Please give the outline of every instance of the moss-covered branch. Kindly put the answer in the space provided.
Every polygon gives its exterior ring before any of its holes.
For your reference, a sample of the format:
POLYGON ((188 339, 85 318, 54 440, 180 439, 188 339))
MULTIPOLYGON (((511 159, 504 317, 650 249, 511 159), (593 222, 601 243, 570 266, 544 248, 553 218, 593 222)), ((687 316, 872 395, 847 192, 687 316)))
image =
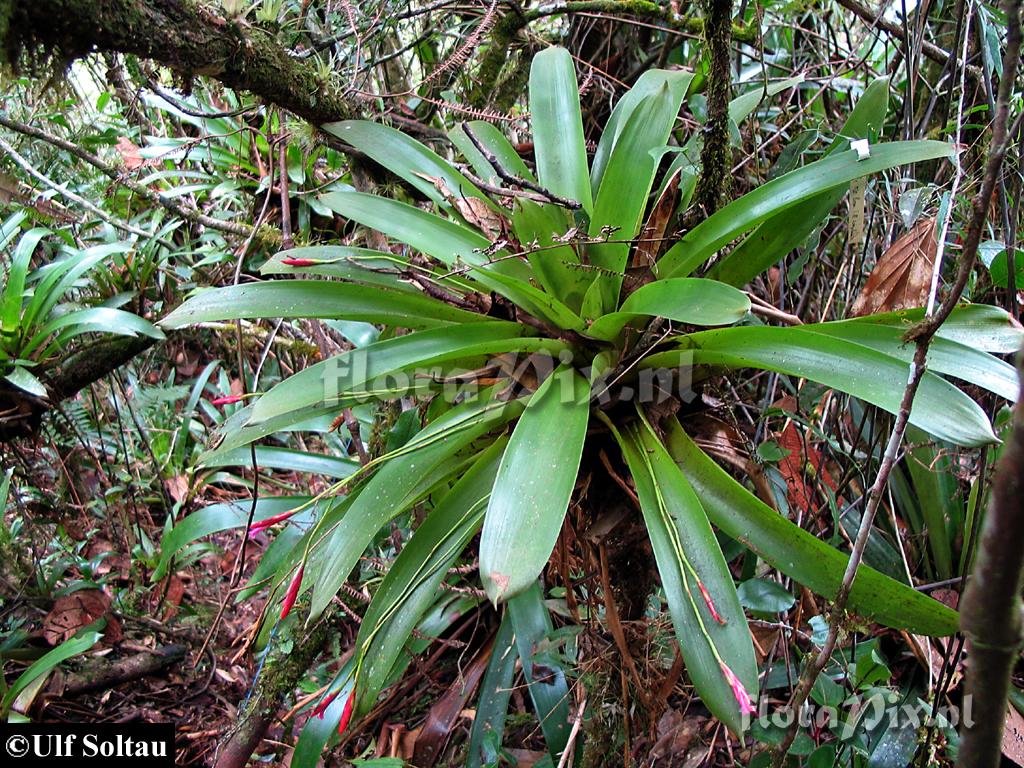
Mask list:
POLYGON ((71 60, 97 50, 133 54, 156 61, 186 76, 210 76, 235 89, 247 90, 315 124, 352 117, 356 110, 336 85, 325 81, 313 63, 293 59, 269 32, 240 20, 228 20, 219 15, 219 9, 185 0, 0 0, 0 20, 9 15, 3 46, 8 63, 16 63, 20 55, 43 49, 48 56, 71 60))
POLYGON ((705 14, 705 41, 709 64, 706 93, 707 101, 707 114, 701 154, 701 171, 693 200, 705 216, 710 216, 718 209, 720 201, 726 198, 731 181, 731 145, 729 129, 729 103, 731 95, 731 57, 730 20, 732 16, 732 0, 703 0, 701 4, 705 14))
MULTIPOLYGON (((501 106, 494 97, 499 92, 495 90, 507 62, 516 63, 511 52, 518 34, 531 23, 548 17, 580 13, 599 14, 614 18, 635 18, 658 23, 667 31, 700 36, 704 34, 705 19, 674 14, 669 4, 653 2, 649 0, 573 0, 555 5, 546 5, 506 15, 493 29, 488 47, 481 58, 477 74, 477 84, 470 101, 477 107, 489 102, 501 106)), ((731 39, 740 42, 754 43, 756 39, 754 30, 742 24, 731 23, 731 39)))

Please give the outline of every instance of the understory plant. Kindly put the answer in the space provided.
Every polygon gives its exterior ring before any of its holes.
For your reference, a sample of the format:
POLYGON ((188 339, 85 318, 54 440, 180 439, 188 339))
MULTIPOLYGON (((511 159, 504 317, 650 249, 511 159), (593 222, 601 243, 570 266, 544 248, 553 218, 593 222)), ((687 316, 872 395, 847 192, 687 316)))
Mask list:
MULTIPOLYGON (((115 305, 132 299, 130 294, 122 294, 109 301, 91 304, 73 296, 81 281, 113 254, 132 251, 131 242, 114 242, 79 249, 67 233, 37 227, 24 231, 13 250, 10 265, 5 276, 0 276, 0 375, 20 390, 37 397, 47 397, 47 388, 33 370, 67 349, 69 342, 85 334, 141 335, 163 339, 163 333, 149 322, 115 305), (43 265, 33 269, 32 260, 38 249, 47 249, 46 238, 68 237, 43 265)), ((0 225, 0 247, 6 247, 20 231, 19 226, 26 214, 21 211, 0 225)))
MULTIPOLYGON (((422 428, 402 445, 359 466, 314 497, 260 499, 253 525, 281 531, 259 571, 273 583, 269 621, 315 622, 343 587, 365 552, 418 509, 427 511, 379 584, 362 620, 354 655, 320 701, 331 724, 364 716, 408 664, 411 644, 439 633, 438 612, 477 598, 439 590, 467 546, 478 549, 480 582, 492 604, 505 608, 470 745, 472 766, 500 747, 510 682, 518 652, 552 760, 556 765, 570 738, 570 698, 565 674, 541 641, 552 630, 541 583, 571 505, 596 521, 616 488, 640 508, 688 676, 707 709, 736 733, 756 704, 757 670, 751 636, 721 544, 732 539, 769 566, 828 599, 837 592, 848 557, 772 509, 714 461, 687 432, 688 417, 706 381, 749 368, 816 382, 892 413, 897 412, 913 351, 903 336, 924 314, 920 309, 796 326, 768 325, 754 315, 744 285, 804 241, 830 212, 853 180, 906 164, 943 161, 952 146, 940 141, 876 142, 888 103, 885 79, 870 85, 824 155, 734 200, 681 235, 673 226, 694 188, 696 139, 681 142, 675 123, 693 76, 683 71, 648 70, 616 104, 591 157, 586 148, 572 58, 556 47, 536 56, 530 78, 529 102, 535 163, 530 166, 495 126, 478 121, 457 127, 449 136, 466 161, 461 167, 391 127, 364 121, 334 123, 325 129, 395 174, 412 190, 408 202, 351 190, 327 191, 318 200, 338 216, 388 237, 388 250, 321 244, 280 252, 261 268, 275 279, 199 292, 163 320, 163 328, 239 319, 312 318, 367 322, 383 328, 379 339, 297 372, 231 415, 205 462, 270 435, 336 419, 345 407, 412 396, 422 404, 422 428)), ((1016 372, 995 355, 1017 349, 1021 335, 1006 313, 991 306, 963 305, 937 335, 910 419, 922 431, 951 444, 977 447, 995 440, 986 413, 950 377, 1012 399, 1016 372)), ((867 619, 918 634, 948 636, 958 627, 954 610, 865 565, 856 579, 848 607, 867 619)), ((738 123, 756 106, 762 91, 734 100, 730 116, 738 123)))

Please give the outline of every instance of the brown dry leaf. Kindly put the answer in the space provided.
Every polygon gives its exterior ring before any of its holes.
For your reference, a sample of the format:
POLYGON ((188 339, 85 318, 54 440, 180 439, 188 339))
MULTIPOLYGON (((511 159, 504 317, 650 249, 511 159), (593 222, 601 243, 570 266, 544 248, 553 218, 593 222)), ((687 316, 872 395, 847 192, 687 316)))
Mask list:
POLYGON ((750 455, 745 446, 746 441, 735 427, 708 414, 701 414, 688 419, 688 430, 696 443, 709 455, 747 474, 753 483, 758 497, 765 503, 775 508, 776 504, 770 485, 761 467, 750 455))
POLYGON ((481 231, 489 240, 496 241, 504 237, 504 233, 508 231, 508 225, 507 220, 483 200, 474 196, 467 196, 455 193, 450 190, 443 179, 423 174, 417 174, 434 185, 438 191, 458 212, 467 222, 481 231))
POLYGON ((515 748, 509 748, 504 751, 506 751, 516 760, 516 764, 515 768, 532 768, 546 756, 548 752, 515 748))
MULTIPOLYGON (((805 470, 809 467, 827 485, 834 491, 837 486, 828 470, 822 466, 822 458, 820 453, 811 441, 810 436, 802 435, 795 421, 790 420, 779 434, 775 435, 778 446, 789 453, 779 461, 777 466, 787 485, 787 496, 792 507, 813 512, 817 511, 815 500, 817 496, 813 487, 805 481, 805 470)), ((794 414, 797 409, 796 399, 792 396, 788 395, 775 402, 772 407, 794 414)))
POLYGON ((1024 717, 1011 705, 1008 710, 1003 737, 1002 754, 1017 765, 1024 766, 1024 717))
POLYGON ((922 220, 894 243, 881 257, 869 276, 866 284, 851 309, 850 316, 863 316, 879 312, 894 311, 919 307, 925 304, 930 286, 937 249, 934 217, 922 220))
POLYGON ((165 607, 161 621, 165 623, 175 616, 185 594, 185 584, 178 576, 173 574, 168 577, 169 581, 165 597, 165 607))
MULTIPOLYGON (((52 609, 43 620, 43 636, 50 645, 55 646, 70 638, 82 628, 91 624, 106 614, 110 606, 110 598, 99 590, 81 590, 57 599, 52 609)), ((120 626, 115 631, 111 628, 116 623, 111 616, 108 624, 111 634, 116 638, 110 641, 115 643, 120 636, 120 626)))
POLYGON ((189 486, 188 478, 183 475, 177 475, 164 481, 165 486, 167 490, 174 502, 179 503, 188 496, 189 486))
POLYGON ((681 765, 699 733, 704 719, 696 717, 685 717, 677 710, 670 708, 660 717, 657 726, 658 739, 650 751, 650 755, 653 759, 667 761, 666 765, 681 765))
POLYGON ((425 768, 429 768, 434 765, 444 750, 452 731, 468 700, 472 696, 478 685, 490 658, 494 646, 489 644, 473 660, 468 667, 445 691, 429 710, 415 744, 413 764, 425 768))
POLYGON ((116 149, 121 157, 125 168, 128 170, 136 170, 146 165, 146 160, 141 157, 139 147, 125 137, 121 137, 117 142, 116 149))
POLYGON ((679 199, 679 186, 682 170, 680 169, 665 186, 664 190, 652 210, 641 232, 640 240, 634 253, 631 267, 653 267, 664 243, 664 237, 677 206, 679 199))

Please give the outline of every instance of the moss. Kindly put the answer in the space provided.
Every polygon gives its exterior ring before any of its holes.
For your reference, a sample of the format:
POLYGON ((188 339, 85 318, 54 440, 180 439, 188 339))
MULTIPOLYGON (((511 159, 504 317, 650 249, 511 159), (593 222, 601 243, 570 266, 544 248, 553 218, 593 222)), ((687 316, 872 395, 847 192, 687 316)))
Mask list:
POLYGON ((701 173, 694 196, 695 205, 707 216, 713 214, 727 195, 731 185, 731 146, 730 142, 728 108, 730 97, 731 74, 730 70, 732 27, 730 22, 732 10, 732 0, 702 0, 702 7, 706 15, 704 28, 709 66, 706 91, 708 117, 705 125, 703 146, 701 153, 701 173))
MULTIPOLYGON (((471 106, 481 108, 490 106, 505 67, 512 57, 511 52, 516 37, 527 22, 525 18, 516 14, 503 17, 495 26, 491 34, 490 42, 481 58, 476 75, 476 84, 468 99, 471 106)), ((518 97, 521 92, 514 94, 513 100, 518 97)))
POLYGON ((24 51, 66 63, 93 50, 119 52, 157 61, 187 78, 202 75, 215 77, 231 88, 250 91, 316 124, 351 117, 352 107, 336 84, 322 82, 314 63, 292 59, 270 31, 241 21, 228 21, 209 8, 188 0, 109 0, 99 3, 89 0, 35 0, 31 3, 1 0, 0 10, 8 11, 5 51, 9 62, 14 63, 24 51))

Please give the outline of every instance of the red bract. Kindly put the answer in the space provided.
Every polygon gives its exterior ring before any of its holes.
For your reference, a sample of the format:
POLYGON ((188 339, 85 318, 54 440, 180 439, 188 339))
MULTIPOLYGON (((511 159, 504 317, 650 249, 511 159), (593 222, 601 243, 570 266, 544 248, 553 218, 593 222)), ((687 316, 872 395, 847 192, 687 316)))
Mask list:
POLYGON ((288 614, 292 608, 298 595, 301 584, 304 571, 304 565, 301 565, 292 580, 289 586, 283 602, 280 617, 283 620, 288 614))
POLYGON ((299 258, 285 258, 281 260, 283 264, 295 267, 308 267, 317 264, 317 261, 311 259, 299 258))
POLYGON ((313 714, 321 720, 324 718, 324 714, 326 710, 336 698, 338 696, 342 689, 338 689, 324 697, 314 710, 313 714))
POLYGON ((709 592, 701 581, 697 583, 709 611, 715 621, 722 625, 726 624, 725 620, 718 612, 709 592))
POLYGON ((266 518, 264 520, 253 522, 249 529, 249 536, 251 537, 260 532, 272 526, 285 521, 295 514, 298 510, 292 510, 266 518))
POLYGON ((340 720, 338 726, 338 733, 339 735, 343 734, 347 727, 351 718, 353 712, 355 697, 355 692, 353 688, 346 703, 340 720))
POLYGON ((728 665, 720 660, 720 666, 727 681, 731 688, 742 715, 755 714, 756 710, 753 705, 751 698, 745 687, 728 665))
POLYGON ((210 399, 210 404, 217 406, 231 404, 239 402, 243 399, 241 395, 228 395, 210 399))

